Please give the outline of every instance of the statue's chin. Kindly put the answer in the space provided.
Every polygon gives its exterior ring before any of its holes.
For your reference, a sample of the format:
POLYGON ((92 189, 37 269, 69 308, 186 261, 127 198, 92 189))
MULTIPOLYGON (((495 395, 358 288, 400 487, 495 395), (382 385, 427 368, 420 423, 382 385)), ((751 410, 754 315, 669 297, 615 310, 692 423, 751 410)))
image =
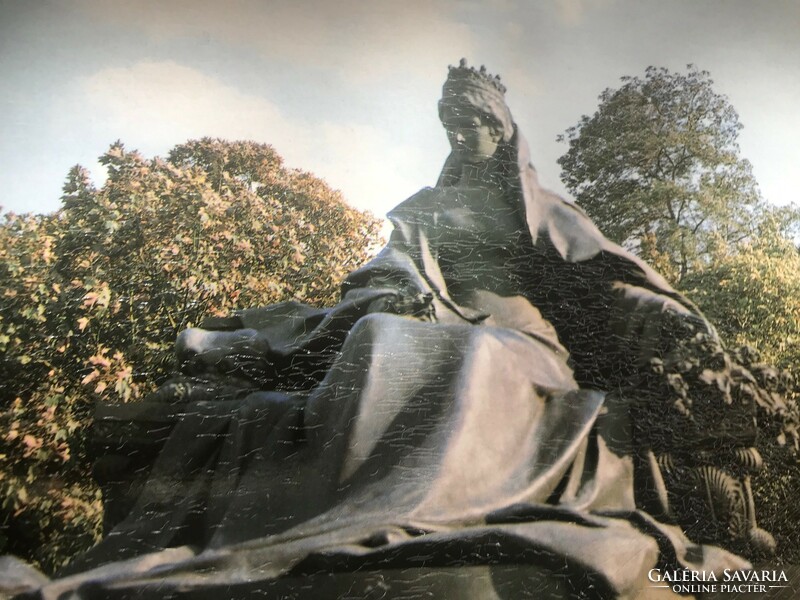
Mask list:
POLYGON ((464 159, 463 162, 464 164, 475 165, 480 165, 488 162, 491 157, 484 155, 473 155, 464 159))
POLYGON ((492 155, 478 152, 462 150, 458 152, 458 158, 461 165, 478 166, 488 162, 492 157, 492 155))

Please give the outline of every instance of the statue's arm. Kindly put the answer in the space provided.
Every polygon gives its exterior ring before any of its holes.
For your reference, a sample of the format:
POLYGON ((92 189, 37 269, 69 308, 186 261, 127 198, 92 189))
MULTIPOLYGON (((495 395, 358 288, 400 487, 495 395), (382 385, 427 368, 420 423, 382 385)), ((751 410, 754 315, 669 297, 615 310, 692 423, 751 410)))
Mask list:
POLYGON ((412 257, 395 237, 377 257, 360 269, 350 274, 343 284, 342 293, 344 301, 357 301, 361 298, 370 297, 367 313, 383 312, 428 318, 432 316, 432 305, 434 292, 420 271, 412 257))

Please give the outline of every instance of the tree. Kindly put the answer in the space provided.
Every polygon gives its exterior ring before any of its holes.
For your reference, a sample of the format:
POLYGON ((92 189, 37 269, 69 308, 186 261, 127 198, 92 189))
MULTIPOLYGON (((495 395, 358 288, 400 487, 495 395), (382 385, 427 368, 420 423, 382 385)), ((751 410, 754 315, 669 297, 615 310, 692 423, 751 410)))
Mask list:
POLYGON ((108 179, 100 190, 94 188, 82 167, 72 168, 65 184, 62 210, 49 216, 7 215, 0 227, 0 322, 0 431, 0 553, 14 553, 52 571, 94 540, 101 516, 100 496, 91 479, 87 440, 94 402, 136 402, 163 381, 172 370, 172 347, 177 333, 211 315, 225 315, 236 309, 294 299, 318 305, 335 303, 341 278, 364 262, 377 239, 377 220, 349 207, 323 181, 305 172, 284 169, 280 156, 268 145, 203 139, 177 146, 166 159, 145 159, 116 142, 100 160, 108 168, 108 179))
POLYGON ((622 77, 622 87, 603 91, 597 112, 591 117, 585 115, 558 139, 569 143, 569 149, 559 160, 565 185, 604 233, 615 241, 639 251, 643 242, 656 245, 648 250, 665 258, 666 276, 678 282, 701 263, 720 245, 727 246, 747 238, 752 232, 759 213, 764 207, 748 161, 740 157, 737 139, 742 126, 734 109, 727 98, 714 91, 709 73, 688 65, 686 73, 674 73, 662 68, 648 67, 644 77, 622 77))
POLYGON ((800 363, 800 254, 793 241, 783 235, 774 219, 768 219, 759 226, 757 234, 749 242, 741 244, 735 249, 716 252, 706 266, 684 278, 682 287, 717 327, 720 334, 729 347, 749 346, 756 350, 765 362, 784 368, 793 367, 800 363))

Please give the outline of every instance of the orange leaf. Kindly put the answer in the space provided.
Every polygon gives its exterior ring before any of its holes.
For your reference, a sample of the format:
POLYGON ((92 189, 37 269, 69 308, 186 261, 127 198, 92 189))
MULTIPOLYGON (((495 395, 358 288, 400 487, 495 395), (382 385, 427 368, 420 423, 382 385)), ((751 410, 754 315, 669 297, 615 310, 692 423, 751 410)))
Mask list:
POLYGON ((23 438, 23 443, 29 448, 34 449, 39 449, 42 445, 42 441, 27 433, 23 438))

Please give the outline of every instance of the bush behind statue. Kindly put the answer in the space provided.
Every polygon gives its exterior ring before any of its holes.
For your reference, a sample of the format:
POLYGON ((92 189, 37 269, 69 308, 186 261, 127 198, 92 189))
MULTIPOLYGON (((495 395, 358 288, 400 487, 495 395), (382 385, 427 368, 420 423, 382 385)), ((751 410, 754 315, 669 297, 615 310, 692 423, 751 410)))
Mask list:
POLYGON ((0 390, 3 436, 0 442, 0 553, 13 553, 52 571, 97 539, 101 515, 100 493, 93 482, 86 441, 95 401, 135 402, 157 386, 172 370, 172 347, 177 333, 210 315, 225 315, 236 309, 294 299, 317 305, 332 304, 338 299, 338 281, 365 260, 378 238, 378 221, 347 206, 323 181, 307 173, 283 168, 281 158, 269 145, 204 138, 175 147, 166 159, 147 160, 116 142, 100 160, 108 170, 108 179, 100 190, 93 187, 84 168, 72 168, 64 188, 63 209, 49 216, 7 215, 0 227, 0 390))

